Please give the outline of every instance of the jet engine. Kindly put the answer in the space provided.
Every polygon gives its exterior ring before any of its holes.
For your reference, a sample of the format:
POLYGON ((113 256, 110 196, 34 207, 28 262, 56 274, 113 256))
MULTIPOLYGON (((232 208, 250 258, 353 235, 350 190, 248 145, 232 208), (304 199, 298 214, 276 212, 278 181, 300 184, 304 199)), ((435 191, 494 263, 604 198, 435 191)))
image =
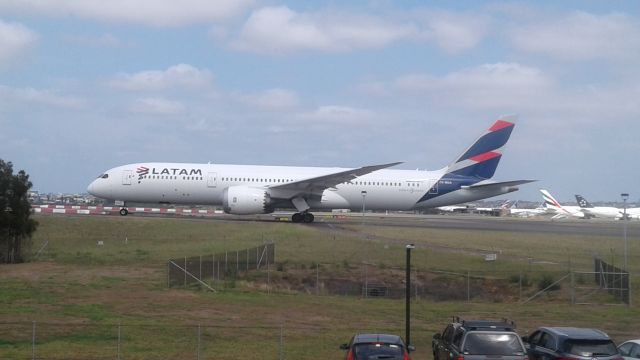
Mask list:
POLYGON ((245 186, 231 186, 223 190, 223 207, 225 212, 229 214, 244 215, 270 213, 274 211, 269 194, 264 189, 245 186))

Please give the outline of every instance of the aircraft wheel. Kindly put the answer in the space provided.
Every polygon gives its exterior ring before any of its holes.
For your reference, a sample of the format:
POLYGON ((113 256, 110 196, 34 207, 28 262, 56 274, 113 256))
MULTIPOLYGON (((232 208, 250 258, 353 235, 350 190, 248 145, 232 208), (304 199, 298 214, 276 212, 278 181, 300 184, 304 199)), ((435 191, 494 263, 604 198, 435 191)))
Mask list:
POLYGON ((292 216, 292 222, 297 223, 299 223, 303 221, 304 219, 303 215, 300 213, 294 213, 292 216))
POLYGON ((128 213, 128 209, 124 208, 121 208, 119 212, 121 216, 125 216, 128 215, 129 211, 128 213))
POLYGON ((304 213, 303 218, 303 219, 305 223, 312 223, 314 220, 314 215, 310 213, 304 213))

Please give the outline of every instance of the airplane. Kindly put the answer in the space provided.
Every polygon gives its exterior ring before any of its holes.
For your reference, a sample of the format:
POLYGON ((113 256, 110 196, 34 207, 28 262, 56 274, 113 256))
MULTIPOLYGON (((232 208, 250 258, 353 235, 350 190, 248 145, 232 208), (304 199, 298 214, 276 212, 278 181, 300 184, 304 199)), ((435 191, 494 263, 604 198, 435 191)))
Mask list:
POLYGON ((530 209, 532 208, 517 208, 517 200, 512 206, 508 208, 509 212, 509 215, 521 217, 528 217, 546 214, 548 209, 542 205, 536 208, 530 209))
POLYGON ((584 213, 579 206, 564 206, 559 203, 548 191, 544 189, 540 189, 544 200, 546 209, 549 214, 554 214, 551 219, 553 220, 557 219, 570 217, 585 218, 589 218, 590 216, 584 213))
POLYGON ((605 218, 621 219, 623 216, 623 210, 619 209, 615 207, 595 207, 581 195, 575 195, 576 200, 581 209, 581 211, 585 213, 594 217, 605 218))
POLYGON ((226 213, 240 215, 272 213, 275 209, 290 208, 297 210, 290 219, 296 223, 312 223, 315 216, 309 211, 326 209, 377 210, 397 210, 404 211, 458 204, 505 194, 518 190, 518 186, 536 180, 522 180, 495 182, 491 180, 502 156, 503 149, 515 125, 516 116, 502 116, 450 165, 435 171, 405 170, 386 169, 402 162, 397 162, 353 168, 342 168, 176 163, 136 163, 115 167, 103 173, 88 186, 88 192, 97 197, 115 201, 123 216, 128 214, 127 202, 214 205, 221 205, 226 213))

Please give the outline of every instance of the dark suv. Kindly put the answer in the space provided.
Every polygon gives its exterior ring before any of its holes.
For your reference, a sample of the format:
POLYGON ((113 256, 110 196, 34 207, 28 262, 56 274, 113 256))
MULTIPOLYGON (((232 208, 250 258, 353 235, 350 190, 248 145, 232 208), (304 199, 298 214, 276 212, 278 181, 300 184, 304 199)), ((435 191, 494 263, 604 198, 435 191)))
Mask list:
POLYGON ((342 344, 340 348, 347 351, 346 360, 372 360, 377 359, 400 360, 410 360, 409 352, 416 350, 413 346, 405 346, 404 342, 398 335, 380 334, 359 334, 354 336, 348 344, 342 344))
POLYGON ((526 360, 526 351, 520 337, 515 331, 515 323, 506 320, 498 321, 474 320, 461 320, 456 317, 453 322, 448 325, 443 332, 434 334, 432 344, 434 360, 475 360, 491 358, 506 360, 526 360))
POLYGON ((522 337, 527 347, 530 360, 554 360, 558 359, 567 360, 623 360, 614 343, 607 334, 599 330, 585 328, 563 327, 541 327, 530 335, 522 337))

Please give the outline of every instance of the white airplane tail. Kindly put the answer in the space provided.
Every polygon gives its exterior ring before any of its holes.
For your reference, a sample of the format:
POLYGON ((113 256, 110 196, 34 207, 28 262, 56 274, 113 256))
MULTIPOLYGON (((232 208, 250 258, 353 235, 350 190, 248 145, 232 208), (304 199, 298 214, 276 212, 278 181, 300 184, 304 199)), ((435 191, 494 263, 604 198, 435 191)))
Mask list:
POLYGON ((558 219, 565 218, 573 214, 561 205, 548 191, 544 189, 540 189, 544 200, 544 206, 549 209, 556 213, 551 219, 558 219))

